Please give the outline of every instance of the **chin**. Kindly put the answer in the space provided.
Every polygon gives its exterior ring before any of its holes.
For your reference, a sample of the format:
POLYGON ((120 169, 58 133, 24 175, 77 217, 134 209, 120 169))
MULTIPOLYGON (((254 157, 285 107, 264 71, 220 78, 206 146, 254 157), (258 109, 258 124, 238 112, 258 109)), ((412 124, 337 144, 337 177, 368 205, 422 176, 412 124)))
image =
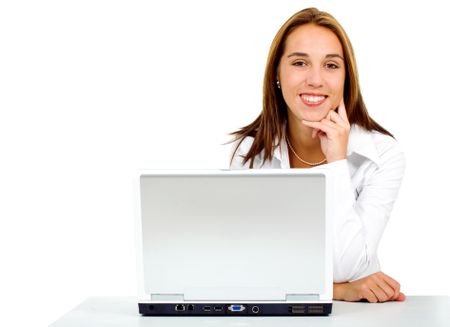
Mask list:
POLYGON ((312 112, 310 111, 312 110, 302 111, 298 117, 302 120, 304 120, 316 122, 320 121, 326 117, 329 111, 329 110, 320 110, 314 109, 318 111, 312 112))

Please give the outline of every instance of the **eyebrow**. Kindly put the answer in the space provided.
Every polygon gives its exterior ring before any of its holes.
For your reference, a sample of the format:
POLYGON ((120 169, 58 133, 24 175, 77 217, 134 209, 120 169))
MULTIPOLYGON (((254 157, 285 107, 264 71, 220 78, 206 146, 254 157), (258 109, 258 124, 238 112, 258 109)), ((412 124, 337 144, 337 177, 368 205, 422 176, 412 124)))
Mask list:
MULTIPOLYGON (((305 57, 309 57, 310 56, 306 53, 300 52, 294 52, 286 56, 289 58, 295 56, 305 57)), ((335 58, 335 57, 339 58, 344 61, 345 61, 343 57, 341 55, 337 54, 328 54, 324 57, 327 58, 335 58)))

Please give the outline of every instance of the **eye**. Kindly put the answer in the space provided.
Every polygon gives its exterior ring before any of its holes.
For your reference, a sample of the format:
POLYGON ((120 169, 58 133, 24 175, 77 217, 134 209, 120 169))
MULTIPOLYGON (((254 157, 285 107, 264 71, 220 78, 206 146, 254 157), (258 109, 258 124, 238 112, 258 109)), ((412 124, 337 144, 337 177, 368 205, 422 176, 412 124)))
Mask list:
POLYGON ((334 63, 328 63, 324 66, 326 66, 326 68, 334 70, 339 68, 339 65, 338 65, 334 63))
POLYGON ((306 66, 306 62, 302 60, 297 60, 299 61, 295 61, 291 64, 294 66, 302 67, 306 66))

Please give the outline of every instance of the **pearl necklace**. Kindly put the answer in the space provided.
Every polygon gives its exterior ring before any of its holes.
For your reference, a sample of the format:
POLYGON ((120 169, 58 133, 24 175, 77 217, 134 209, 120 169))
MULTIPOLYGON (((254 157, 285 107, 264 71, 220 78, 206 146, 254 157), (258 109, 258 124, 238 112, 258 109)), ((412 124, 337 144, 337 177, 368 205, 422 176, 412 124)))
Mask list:
POLYGON ((326 162, 326 158, 321 161, 316 163, 312 163, 302 159, 295 151, 291 144, 290 143, 288 138, 286 135, 286 141, 289 147, 294 154, 301 162, 310 166, 317 166, 326 162))

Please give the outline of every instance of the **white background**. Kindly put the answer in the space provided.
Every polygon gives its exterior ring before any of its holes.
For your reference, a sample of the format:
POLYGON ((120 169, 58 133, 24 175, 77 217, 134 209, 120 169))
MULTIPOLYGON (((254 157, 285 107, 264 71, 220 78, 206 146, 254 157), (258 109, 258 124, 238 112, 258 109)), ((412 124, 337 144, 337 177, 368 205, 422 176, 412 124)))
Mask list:
POLYGON ((136 295, 133 189, 133 178, 139 168, 227 168, 230 148, 221 144, 229 140, 227 134, 252 121, 261 110, 262 79, 269 46, 279 27, 296 11, 312 5, 331 13, 340 21, 351 38, 356 54, 364 98, 372 116, 394 134, 406 152, 408 166, 402 189, 381 244, 380 255, 383 270, 398 280, 406 294, 450 294, 448 185, 450 181, 448 146, 450 116, 449 93, 448 11, 440 1, 413 2, 313 1, 83 1, 15 1, 0 2, 0 298, 1 318, 13 325, 46 326, 90 295, 136 295))

